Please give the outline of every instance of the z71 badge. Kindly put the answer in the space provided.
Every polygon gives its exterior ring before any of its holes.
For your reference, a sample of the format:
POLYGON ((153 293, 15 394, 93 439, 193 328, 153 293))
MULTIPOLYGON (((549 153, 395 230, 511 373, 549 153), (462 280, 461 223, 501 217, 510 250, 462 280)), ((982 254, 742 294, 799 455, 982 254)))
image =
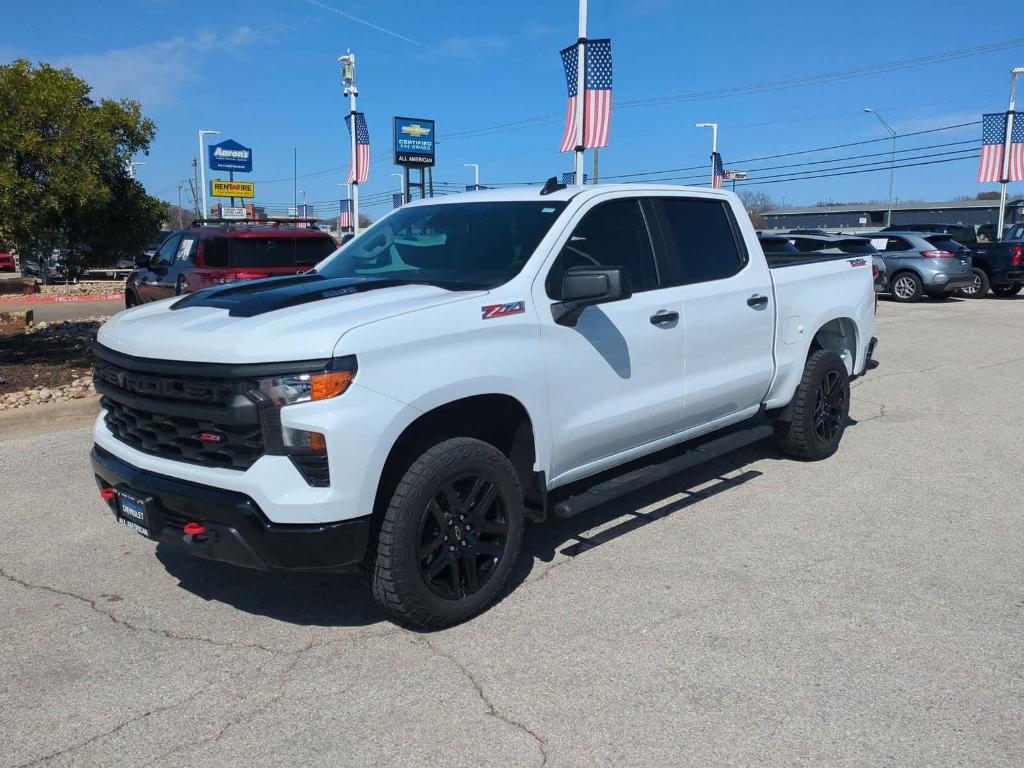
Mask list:
POLYGON ((491 319, 518 314, 525 312, 525 302, 521 300, 519 301, 501 304, 482 306, 482 319, 491 319))
POLYGON ((853 259, 848 259, 849 264, 853 267, 859 267, 866 266, 867 260, 863 258, 857 258, 853 259))

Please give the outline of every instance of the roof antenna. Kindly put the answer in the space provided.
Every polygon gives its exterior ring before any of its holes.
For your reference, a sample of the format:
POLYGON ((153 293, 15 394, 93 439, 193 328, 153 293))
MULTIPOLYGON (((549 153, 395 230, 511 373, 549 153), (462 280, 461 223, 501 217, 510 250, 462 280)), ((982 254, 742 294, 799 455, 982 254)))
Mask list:
POLYGON ((558 182, 557 177, 551 176, 545 183, 540 193, 542 195, 547 195, 559 190, 566 189, 567 185, 558 182))

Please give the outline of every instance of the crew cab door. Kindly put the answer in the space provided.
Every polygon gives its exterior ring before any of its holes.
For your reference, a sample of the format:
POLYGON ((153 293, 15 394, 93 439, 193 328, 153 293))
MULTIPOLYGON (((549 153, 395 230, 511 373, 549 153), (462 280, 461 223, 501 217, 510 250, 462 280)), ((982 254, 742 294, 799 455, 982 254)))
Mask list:
POLYGON ((647 219, 653 215, 648 202, 635 198, 619 198, 605 202, 596 201, 576 213, 558 250, 534 283, 533 295, 540 322, 540 337, 546 370, 553 441, 551 478, 588 474, 587 466, 674 433, 679 428, 683 399, 680 289, 663 287, 647 219), (560 301, 564 272, 575 266, 623 267, 631 278, 632 298, 586 307, 573 326, 558 325, 552 318, 551 307, 560 301))
POLYGON ((683 376, 686 392, 682 428, 686 430, 759 407, 770 386, 774 371, 773 345, 776 308, 769 267, 759 250, 749 254, 730 206, 725 200, 714 198, 661 198, 654 202, 665 252, 666 283, 678 286, 682 302, 683 376))
POLYGON ((138 286, 138 292, 142 302, 149 302, 159 300, 173 295, 173 282, 167 287, 168 274, 174 261, 181 238, 181 233, 175 233, 167 238, 154 256, 148 269, 141 270, 138 286))

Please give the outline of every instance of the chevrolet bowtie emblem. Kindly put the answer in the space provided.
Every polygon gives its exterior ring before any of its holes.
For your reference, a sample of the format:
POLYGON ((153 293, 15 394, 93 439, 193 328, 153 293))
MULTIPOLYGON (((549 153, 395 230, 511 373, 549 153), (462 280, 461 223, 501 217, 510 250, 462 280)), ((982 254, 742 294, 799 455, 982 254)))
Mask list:
POLYGON ((425 136, 430 134, 431 129, 417 124, 409 124, 401 127, 400 131, 403 133, 408 134, 417 138, 425 136))

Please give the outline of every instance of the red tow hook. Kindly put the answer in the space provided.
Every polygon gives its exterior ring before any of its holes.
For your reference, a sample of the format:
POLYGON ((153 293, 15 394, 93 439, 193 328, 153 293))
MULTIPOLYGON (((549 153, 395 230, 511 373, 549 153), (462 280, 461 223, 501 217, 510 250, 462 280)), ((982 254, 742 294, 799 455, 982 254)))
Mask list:
POLYGON ((100 498, 107 501, 114 499, 115 493, 114 488, 109 486, 100 489, 99 492, 100 498))
POLYGON ((204 525, 198 522, 187 522, 183 527, 186 543, 199 543, 205 540, 207 531, 204 525))

